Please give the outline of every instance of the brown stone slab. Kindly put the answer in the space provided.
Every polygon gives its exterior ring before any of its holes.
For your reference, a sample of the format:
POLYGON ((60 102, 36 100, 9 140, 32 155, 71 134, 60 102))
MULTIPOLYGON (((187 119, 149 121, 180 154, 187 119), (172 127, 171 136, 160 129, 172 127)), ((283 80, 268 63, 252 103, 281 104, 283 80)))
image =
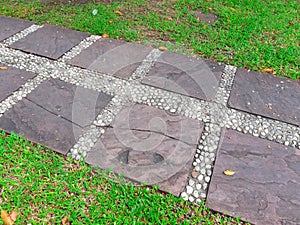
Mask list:
POLYGON ((75 139, 82 133, 82 129, 78 126, 70 122, 47 111, 26 99, 24 99, 18 103, 11 109, 4 114, 0 119, 0 128, 9 133, 13 131, 19 135, 23 135, 31 141, 43 144, 52 149, 62 154, 66 154, 71 147, 76 143, 75 139))
POLYGON ((90 125, 103 108, 108 104, 112 97, 103 93, 80 87, 73 85, 57 79, 51 79, 44 82, 28 95, 26 98, 33 102, 54 114, 62 117, 82 127, 90 125))
POLYGON ((223 135, 218 152, 213 174, 208 193, 207 204, 211 209, 221 212, 225 212, 234 217, 241 216, 242 219, 255 224, 300 224, 300 197, 299 193, 300 187, 300 150, 295 148, 285 146, 266 140, 229 130, 223 135), (228 169, 235 171, 234 176, 227 176, 223 174, 223 171, 228 169))
POLYGON ((5 65, 0 63, 1 68, 2 67, 7 67, 7 69, 3 70, 0 69, 0 102, 2 101, 9 96, 15 91, 20 88, 23 84, 25 84, 27 80, 31 79, 36 76, 34 73, 29 72, 5 65))
POLYGON ((132 43, 129 43, 113 39, 101 38, 89 47, 81 52, 78 56, 74 57, 69 63, 78 67, 85 68, 107 74, 113 75, 120 78, 127 79, 136 69, 152 49, 144 46, 132 43))
POLYGON ((26 21, 21 19, 14 18, 2 16, 0 16, 0 41, 1 41, 17 33, 34 24, 34 23, 30 21, 26 21))
POLYGON ((147 76, 143 79, 142 83, 163 89, 196 98, 206 100, 211 100, 215 97, 220 79, 225 65, 218 64, 208 60, 204 60, 199 58, 193 58, 183 55, 166 51, 161 56, 158 60, 150 70, 147 76))
POLYGON ((160 189, 174 194, 178 196, 184 190, 187 178, 191 169, 197 143, 203 128, 203 124, 198 121, 178 116, 172 116, 161 110, 155 109, 149 106, 141 107, 135 105, 129 106, 120 112, 113 123, 112 127, 108 128, 97 143, 91 152, 89 152, 86 158, 86 162, 90 164, 99 166, 103 169, 113 169, 115 173, 123 174, 128 178, 138 182, 146 183, 150 185, 156 184, 160 186, 160 189), (124 118, 128 120, 129 126, 124 126, 124 118), (138 122, 145 125, 138 126, 138 122), (176 131, 169 132, 176 127, 176 131), (184 138, 189 135, 190 139, 184 138), (140 117, 142 114, 147 116, 140 117), (174 134, 178 132, 183 134, 174 134))
POLYGON ((77 45, 85 38, 90 34, 77 31, 59 27, 50 25, 45 25, 45 26, 30 34, 24 38, 12 44, 11 47, 17 49, 27 52, 47 57, 53 59, 57 59, 76 45, 77 45))
POLYGON ((293 124, 300 126, 300 86, 298 81, 276 76, 251 71, 249 72, 243 69, 238 69, 237 72, 229 100, 228 105, 232 108, 263 116, 293 124))
POLYGON ((198 140, 200 133, 199 128, 199 124, 194 120, 182 116, 145 105, 138 104, 134 104, 123 109, 120 114, 116 117, 112 124, 114 128, 130 129, 135 130, 150 131, 160 133, 168 136, 175 139, 180 140, 189 144, 194 145, 198 145, 198 140), (199 135, 192 135, 198 132, 199 135))

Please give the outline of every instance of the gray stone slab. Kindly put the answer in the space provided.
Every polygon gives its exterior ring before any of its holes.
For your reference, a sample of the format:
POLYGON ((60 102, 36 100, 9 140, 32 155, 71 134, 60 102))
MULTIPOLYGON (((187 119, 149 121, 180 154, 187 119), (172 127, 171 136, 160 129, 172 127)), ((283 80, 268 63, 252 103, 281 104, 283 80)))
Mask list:
POLYGON ((33 73, 18 69, 13 67, 9 67, 5 65, 0 63, 1 68, 2 67, 7 67, 7 70, 1 70, 0 68, 0 102, 2 101, 9 96, 15 91, 20 88, 23 84, 25 84, 27 80, 34 78, 36 75, 33 73))
POLYGON ((91 124, 103 108, 108 104, 112 97, 103 93, 80 87, 73 85, 57 79, 50 79, 40 85, 32 92, 26 98, 52 113, 64 118, 82 127, 85 127, 91 124))
POLYGON ((138 182, 146 183, 150 185, 156 184, 159 185, 161 190, 170 192, 178 196, 184 190, 187 179, 192 168, 192 164, 196 148, 196 144, 198 141, 204 125, 198 121, 182 117, 176 115, 172 116, 161 110, 146 106, 135 105, 127 107, 118 114, 112 126, 106 130, 94 147, 88 154, 85 161, 90 164, 99 166, 103 169, 113 169, 115 173, 123 174, 128 178, 138 182), (127 120, 128 127, 124 121, 127 120), (172 131, 173 127, 177 129, 172 131))
POLYGON ((300 126, 300 86, 298 81, 276 76, 251 71, 249 72, 243 69, 238 69, 237 72, 229 100, 228 105, 232 108, 267 117, 293 124, 300 126))
POLYGON ((2 16, 0 16, 0 41, 1 41, 17 33, 34 24, 34 23, 30 21, 26 21, 21 19, 14 18, 2 16))
POLYGON ((243 220, 256 224, 300 224, 300 197, 299 193, 300 187, 300 150, 295 148, 285 146, 266 140, 233 131, 227 130, 223 135, 218 152, 213 174, 208 193, 207 204, 211 209, 221 212, 225 212, 234 217, 241 216, 243 220), (223 172, 228 169, 236 172, 233 176, 226 176, 223 172))
POLYGON ((75 143, 76 138, 82 133, 82 129, 78 126, 74 124, 67 120, 57 116, 50 112, 40 107, 26 99, 24 99, 18 103, 10 110, 5 113, 0 119, 0 128, 9 133, 13 131, 19 135, 23 135, 31 141, 43 144, 52 149, 65 155, 68 151, 75 143))
POLYGON ((85 38, 90 34, 77 31, 59 27, 50 25, 45 25, 45 26, 30 34, 24 38, 12 44, 11 47, 17 49, 27 52, 47 57, 53 59, 57 59, 73 47, 81 42, 85 38))
POLYGON ((193 58, 183 55, 166 51, 160 57, 153 67, 150 70, 147 76, 143 79, 142 83, 163 89, 196 98, 206 100, 211 100, 215 97, 220 79, 225 65, 218 64, 208 60, 204 60, 199 58, 193 58))
POLYGON ((78 56, 74 57, 69 63, 78 67, 85 68, 107 74, 113 75, 120 78, 127 79, 136 69, 152 49, 144 46, 132 43, 129 43, 117 40, 105 38, 101 38, 89 47, 81 52, 78 56))

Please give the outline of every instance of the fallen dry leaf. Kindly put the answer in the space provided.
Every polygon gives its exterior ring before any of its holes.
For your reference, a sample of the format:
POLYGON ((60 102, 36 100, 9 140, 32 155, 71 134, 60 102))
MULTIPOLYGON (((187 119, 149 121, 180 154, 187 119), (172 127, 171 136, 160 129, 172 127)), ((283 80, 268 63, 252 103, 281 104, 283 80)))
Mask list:
POLYGON ((207 24, 204 24, 203 27, 205 30, 207 26, 207 24))
POLYGON ((107 38, 109 37, 109 35, 105 33, 101 36, 107 38))
POLYGON ((236 173, 234 171, 230 170, 225 170, 223 173, 227 176, 232 176, 236 173))
POLYGON ((4 224, 5 225, 13 225, 14 221, 13 221, 8 213, 4 210, 2 210, 1 213, 1 218, 4 224))
POLYGON ((7 70, 9 68, 6 66, 2 66, 1 65, 0 70, 7 70))
POLYGON ((17 220, 17 216, 20 214, 17 212, 13 211, 10 215, 11 220, 14 222, 17 220))
POLYGON ((117 9, 116 14, 117 14, 121 16, 124 14, 120 11, 118 10, 117 9))
POLYGON ((193 168, 191 175, 194 179, 195 178, 198 176, 198 172, 194 169, 193 168))
POLYGON ((64 225, 69 225, 70 224, 68 219, 69 218, 65 217, 61 220, 61 224, 64 225))
POLYGON ((159 50, 164 51, 168 49, 164 46, 160 46, 159 49, 159 50))
POLYGON ((266 73, 274 74, 275 76, 276 72, 273 70, 275 69, 269 68, 265 68, 261 70, 261 72, 266 73))

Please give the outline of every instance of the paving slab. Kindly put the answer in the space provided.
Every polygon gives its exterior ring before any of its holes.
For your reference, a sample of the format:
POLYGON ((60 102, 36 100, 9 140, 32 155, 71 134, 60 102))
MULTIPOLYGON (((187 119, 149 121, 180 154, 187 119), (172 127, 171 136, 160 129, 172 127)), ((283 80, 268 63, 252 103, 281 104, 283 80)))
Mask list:
POLYGON ((24 38, 12 44, 11 47, 16 49, 46 57, 53 59, 57 59, 76 45, 80 43, 83 39, 89 36, 89 34, 56 26, 49 25, 45 25, 45 26, 28 35, 24 38))
POLYGON ((9 133, 14 132, 20 135, 23 135, 31 141, 38 143, 44 144, 48 147, 62 154, 66 154, 71 147, 76 143, 76 139, 82 132, 82 128, 74 124, 69 121, 58 116, 42 108, 37 105, 26 99, 24 99, 18 103, 10 110, 5 113, 0 119, 0 129, 1 129, 9 133))
POLYGON ((194 58, 179 54, 166 51, 162 54, 158 60, 150 70, 146 77, 143 79, 142 83, 170 91, 196 98, 206 100, 211 100, 215 97, 220 79, 224 68, 224 65, 207 60, 202 59, 198 58, 194 58))
POLYGON ((299 193, 300 187, 300 150, 295 148, 285 146, 266 140, 229 130, 227 130, 223 135, 218 152, 211 182, 208 193, 207 204, 211 209, 221 212, 225 212, 234 217, 241 216, 243 220, 256 224, 300 224, 300 197, 299 193), (233 176, 227 176, 223 174, 223 171, 228 169, 236 172, 233 176))
POLYGON ((3 70, 0 69, 0 102, 2 101, 9 96, 15 91, 18 89, 30 79, 35 78, 36 74, 22 70, 12 67, 10 67, 0 63, 0 67, 7 67, 7 69, 3 70))
POLYGON ((183 191, 186 181, 191 170, 193 160, 199 138, 203 128, 203 124, 198 121, 173 114, 173 115, 168 114, 164 111, 148 106, 135 104, 127 107, 119 113, 112 124, 101 137, 92 151, 87 154, 86 161, 91 164, 99 166, 103 169, 113 169, 115 173, 123 174, 128 178, 133 180, 151 185, 156 184, 160 186, 161 190, 167 191, 178 196, 183 191))
POLYGON ((21 19, 14 18, 2 16, 0 16, 0 41, 1 41, 29 27, 34 24, 34 23, 30 21, 26 21, 21 19))
POLYGON ((268 74, 258 73, 260 72, 249 71, 239 68, 237 71, 230 97, 228 103, 229 107, 255 114, 264 116, 300 126, 300 88, 299 81, 289 79, 268 74))
POLYGON ((50 112, 56 115, 64 118, 82 127, 85 127, 91 124, 103 108, 108 104, 112 97, 104 93, 76 86, 57 79, 50 79, 40 85, 31 93, 26 98, 50 112))
POLYGON ((72 59, 69 63, 76 66, 96 71, 107 74, 113 75, 120 78, 124 79, 128 79, 129 77, 136 69, 152 49, 148 47, 140 45, 117 40, 105 38, 101 38, 86 49, 85 49, 77 56, 72 59))

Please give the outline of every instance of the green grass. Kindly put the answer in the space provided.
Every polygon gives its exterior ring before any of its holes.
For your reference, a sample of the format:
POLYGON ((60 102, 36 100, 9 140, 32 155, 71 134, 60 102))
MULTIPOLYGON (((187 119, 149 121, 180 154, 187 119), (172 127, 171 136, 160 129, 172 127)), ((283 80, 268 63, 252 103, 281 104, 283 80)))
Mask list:
POLYGON ((9 212, 15 211, 20 213, 15 224, 61 224, 62 218, 68 218, 72 224, 166 224, 240 224, 239 219, 234 219, 212 212, 203 205, 199 206, 190 204, 170 194, 159 193, 156 188, 151 188, 144 186, 136 186, 108 172, 101 171, 82 162, 73 161, 39 145, 33 144, 15 134, 7 135, 0 131, 0 209, 9 212))
POLYGON ((17 0, 13 1, 2 1, 0 7, 2 15, 24 18, 41 23, 49 23, 97 34, 107 34, 112 38, 122 39, 155 45, 165 45, 173 51, 181 51, 244 68, 259 71, 266 68, 273 69, 277 75, 296 79, 300 78, 299 66, 300 62, 300 5, 298 0, 242 0, 214 0, 172 0, 168 1, 128 0, 110 4, 92 3, 80 5, 57 5, 53 4, 47 5, 40 4, 40 0, 28 1, 17 0), (205 25, 197 20, 192 12, 198 10, 208 13, 212 13, 218 15, 218 21, 212 25, 205 25), (96 16, 91 12, 95 9, 99 10, 96 16), (122 16, 115 12, 120 10, 122 16))

